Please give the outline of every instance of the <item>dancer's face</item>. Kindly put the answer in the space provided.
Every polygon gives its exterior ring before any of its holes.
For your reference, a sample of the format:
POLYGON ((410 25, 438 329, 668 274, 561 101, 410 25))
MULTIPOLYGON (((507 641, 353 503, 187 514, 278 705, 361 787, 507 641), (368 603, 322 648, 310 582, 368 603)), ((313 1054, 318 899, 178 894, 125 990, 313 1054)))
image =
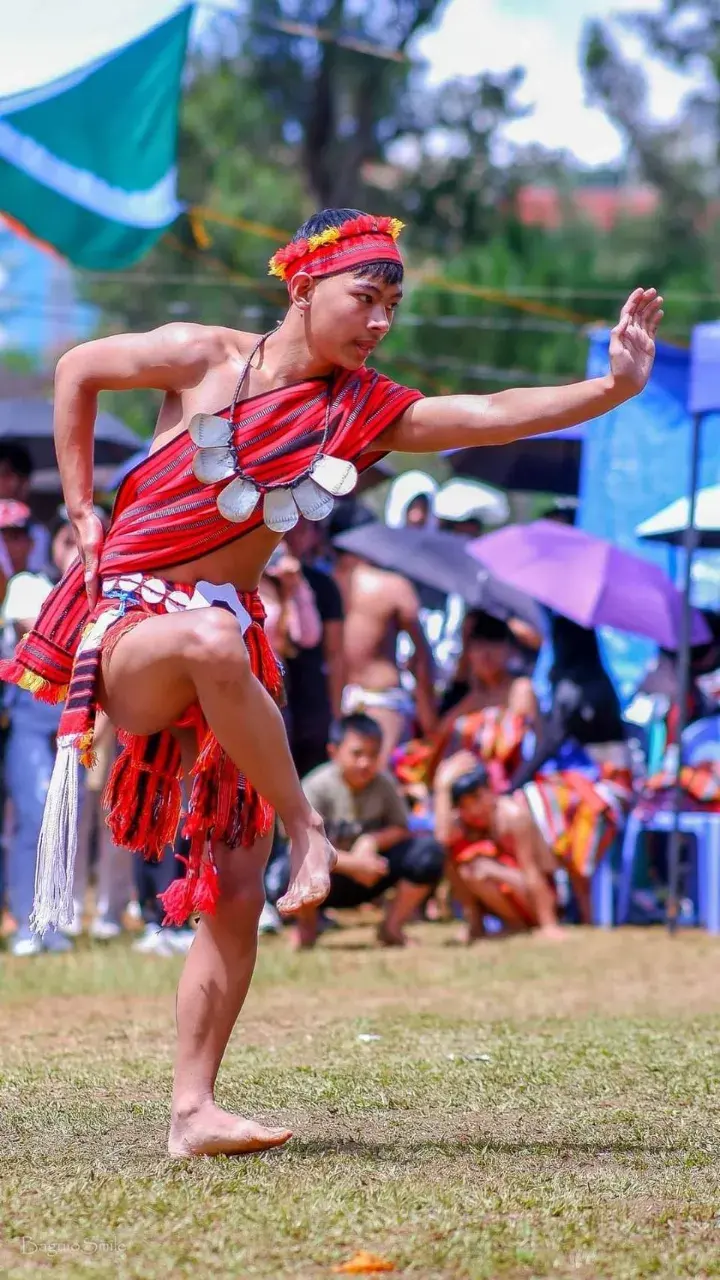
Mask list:
POLYGON ((344 274, 311 281, 306 276, 301 298, 305 309, 307 341, 314 359, 320 364, 352 370, 361 368, 372 354, 375 348, 388 334, 397 308, 402 298, 402 286, 360 275, 344 274))

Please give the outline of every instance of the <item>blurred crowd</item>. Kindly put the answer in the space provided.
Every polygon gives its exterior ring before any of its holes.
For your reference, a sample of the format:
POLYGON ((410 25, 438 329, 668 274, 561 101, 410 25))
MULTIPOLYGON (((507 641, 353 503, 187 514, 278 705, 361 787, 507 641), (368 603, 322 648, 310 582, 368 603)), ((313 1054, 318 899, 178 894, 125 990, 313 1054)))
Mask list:
MULTIPOLYGON (((559 615, 539 610, 540 624, 512 611, 468 609, 461 596, 429 588, 340 545, 348 531, 379 524, 360 496, 344 499, 324 525, 301 521, 277 548, 260 583, 269 638, 285 669, 287 698, 284 715, 297 770, 340 855, 325 906, 307 911, 290 926, 295 946, 308 949, 349 910, 374 910, 379 945, 402 946, 417 919, 461 919, 467 940, 533 929, 557 937, 568 922, 593 922, 593 878, 602 859, 610 856, 630 807, 667 804, 676 739, 679 682, 675 654, 662 651, 624 711, 604 665, 598 636, 559 615)), ((73 923, 63 932, 37 937, 30 929, 37 841, 53 763, 60 708, 35 701, 26 690, 5 686, 2 705, 4 839, 0 867, 0 898, 9 948, 18 956, 70 949, 83 931, 103 942, 132 930, 135 949, 164 957, 188 949, 194 931, 164 926, 157 897, 184 868, 169 850, 161 864, 149 863, 113 846, 103 820, 103 790, 116 750, 113 726, 100 717, 94 768, 84 773, 73 923)), ((21 636, 31 628, 47 595, 77 554, 72 528, 62 507, 49 527, 34 521, 27 503, 32 466, 23 446, 0 447, 0 589, 3 654, 9 657, 21 636)), ((400 477, 389 493, 384 519, 395 528, 439 529, 464 541, 482 535, 486 510, 474 504, 467 484, 437 486, 400 477)), ((709 615, 713 641, 692 651, 689 719, 716 718, 720 707, 720 627, 709 615)), ((288 854, 282 831, 277 830, 269 863, 261 933, 286 929, 273 906, 288 884, 288 854)), ((720 809, 720 767, 711 754, 682 775, 687 805, 720 809)), ((665 882, 664 849, 659 843, 645 873, 649 888, 665 882)), ((572 513, 560 508, 545 515, 571 523, 572 513)))

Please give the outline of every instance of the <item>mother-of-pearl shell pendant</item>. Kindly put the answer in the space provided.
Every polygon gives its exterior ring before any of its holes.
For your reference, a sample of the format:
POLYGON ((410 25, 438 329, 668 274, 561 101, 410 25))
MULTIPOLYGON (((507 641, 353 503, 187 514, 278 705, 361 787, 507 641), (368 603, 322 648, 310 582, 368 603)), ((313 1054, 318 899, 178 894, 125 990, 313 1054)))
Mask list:
POLYGON ((264 499, 263 512, 264 521, 268 528, 279 533, 284 533, 291 529, 298 523, 299 513, 291 488, 282 487, 267 492, 264 499))
POLYGON ((200 483, 211 484, 230 478, 236 474, 236 464, 233 452, 227 445, 220 447, 206 447, 198 449, 193 458, 192 467, 195 476, 200 483))
POLYGON ((321 454, 315 461, 310 470, 311 478, 328 493, 336 497, 348 495, 355 487, 358 479, 358 472, 353 463, 339 458, 321 454))
POLYGON ((260 492, 255 484, 250 480, 244 477, 237 477, 221 491, 217 498, 217 506, 220 513, 225 519, 234 523, 242 523, 248 519, 255 509, 260 497, 260 492))
POLYGON ((332 512, 334 505, 334 497, 317 484, 314 478, 306 478, 292 488, 292 494, 295 502, 301 514, 311 521, 320 521, 324 519, 332 512))
POLYGON ((189 423, 188 430, 191 440, 201 448, 228 446, 232 440, 234 429, 233 423, 227 419, 216 415, 195 414, 189 423))

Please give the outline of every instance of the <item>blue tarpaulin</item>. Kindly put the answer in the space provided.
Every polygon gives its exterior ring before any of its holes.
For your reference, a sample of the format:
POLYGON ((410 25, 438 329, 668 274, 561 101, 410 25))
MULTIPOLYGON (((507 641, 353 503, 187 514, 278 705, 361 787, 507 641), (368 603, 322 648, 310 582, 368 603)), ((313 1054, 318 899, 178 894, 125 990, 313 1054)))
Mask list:
MULTIPOLYGON (((674 548, 637 539, 634 532, 638 524, 675 499, 688 493, 690 474, 691 415, 688 409, 690 374, 690 351, 659 343, 652 379, 642 394, 587 426, 581 464, 579 526, 663 566, 679 584, 682 567, 682 553, 674 548)), ((620 633, 602 633, 607 658, 621 693, 629 697, 654 651, 650 643, 620 633)), ((702 607, 720 609, 720 555, 716 552, 699 552, 693 559, 693 601, 702 607)), ((706 415, 702 427, 699 487, 717 483, 720 478, 720 413, 706 415)), ((588 360, 588 376, 601 376, 608 371, 608 332, 596 331, 591 336, 588 360)))

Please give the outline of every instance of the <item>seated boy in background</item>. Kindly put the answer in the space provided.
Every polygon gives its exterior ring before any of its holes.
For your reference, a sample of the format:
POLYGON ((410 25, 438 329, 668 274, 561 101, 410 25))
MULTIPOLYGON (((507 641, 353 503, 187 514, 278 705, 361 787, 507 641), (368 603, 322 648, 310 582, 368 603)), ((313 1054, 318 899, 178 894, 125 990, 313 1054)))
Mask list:
POLYGON ((556 938, 564 935, 558 921, 553 875, 558 863, 535 821, 522 792, 498 795, 493 792, 488 771, 471 753, 461 752, 442 764, 436 776, 435 806, 436 836, 447 852, 446 874, 466 914, 469 942, 484 935, 483 915, 489 913, 499 918, 510 932, 536 928, 545 936, 556 938))
MULTIPOLYGON (((404 927, 421 906, 442 875, 444 853, 431 834, 410 834, 406 805, 394 780, 379 769, 384 735, 377 722, 361 712, 340 719, 330 730, 329 762, 316 768, 302 781, 305 793, 312 806, 322 815, 328 836, 338 851, 338 861, 331 878, 331 890, 323 907, 338 909, 355 907, 379 900, 392 888, 378 933, 380 942, 391 947, 405 945, 404 927)), ((313 947, 318 935, 318 908, 309 908, 300 913, 296 928, 297 944, 304 948, 313 947)))

